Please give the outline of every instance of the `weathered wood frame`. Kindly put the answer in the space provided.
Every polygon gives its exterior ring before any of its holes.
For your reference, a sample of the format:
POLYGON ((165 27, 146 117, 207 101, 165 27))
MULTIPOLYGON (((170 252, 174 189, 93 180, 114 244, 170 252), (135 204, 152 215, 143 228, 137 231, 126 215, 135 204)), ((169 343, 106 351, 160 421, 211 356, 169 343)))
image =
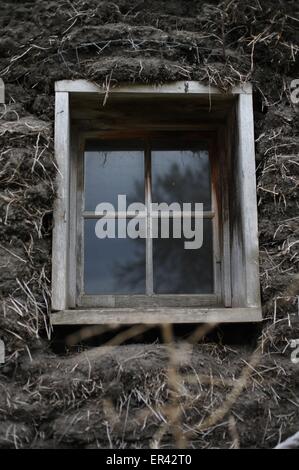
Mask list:
MULTIPOLYGON (((224 267, 222 271, 227 286, 224 306, 215 308, 197 307, 175 308, 170 307, 142 308, 130 308, 125 305, 121 308, 76 309, 72 299, 74 293, 70 292, 70 285, 74 285, 74 272, 72 268, 76 262, 74 258, 76 234, 70 229, 73 212, 70 203, 71 188, 76 191, 76 177, 70 163, 76 142, 71 137, 70 94, 75 93, 98 93, 104 95, 108 92, 95 84, 82 80, 56 82, 55 139, 55 153, 59 171, 57 177, 58 193, 54 209, 53 250, 52 263, 52 311, 51 319, 53 324, 108 323, 155 323, 175 322, 179 323, 198 322, 253 322, 262 320, 259 284, 257 215, 252 94, 251 86, 247 84, 232 90, 228 96, 236 98, 235 117, 230 115, 224 128, 225 136, 225 150, 220 157, 223 164, 227 150, 231 153, 231 180, 223 183, 230 192, 230 198, 232 192, 230 184, 234 187, 236 204, 228 201, 228 196, 224 196, 224 205, 231 204, 230 214, 222 212, 222 224, 229 226, 229 234, 224 237, 223 248, 226 253, 224 267)), ((173 84, 158 86, 130 85, 116 88, 109 91, 116 97, 130 94, 135 99, 141 100, 145 96, 159 96, 164 93, 174 97, 190 94, 195 98, 204 96, 210 100, 224 95, 220 90, 202 85, 196 82, 178 82, 173 84)))
POLYGON ((0 78, 0 104, 4 104, 5 102, 5 87, 3 79, 0 78))
MULTIPOLYGON (((225 290, 224 281, 221 277, 221 265, 224 260, 220 253, 219 228, 220 223, 219 218, 220 212, 217 199, 216 188, 220 189, 221 183, 218 176, 211 178, 211 211, 203 211, 203 218, 211 220, 213 228, 213 261, 214 283, 214 293, 208 294, 157 294, 153 293, 152 265, 153 261, 151 229, 151 223, 148 223, 149 234, 146 240, 146 279, 151 278, 151 282, 147 282, 147 289, 144 295, 129 294, 131 295, 118 294, 86 295, 84 291, 83 271, 84 257, 84 238, 83 221, 87 218, 99 219, 99 214, 87 213, 84 209, 83 167, 84 157, 85 141, 89 139, 101 140, 105 143, 108 138, 111 142, 111 131, 95 131, 79 134, 79 144, 73 163, 77 170, 77 185, 74 194, 71 189, 71 199, 75 200, 77 195, 77 206, 76 210, 77 226, 72 229, 78 233, 76 256, 77 266, 70 267, 70 271, 77 268, 77 281, 76 285, 77 297, 70 299, 74 307, 82 308, 125 307, 206 307, 218 306, 224 304, 224 300, 222 294, 225 290)), ((159 138, 156 132, 138 132, 138 137, 140 141, 144 140, 145 166, 145 200, 148 210, 151 202, 151 183, 149 175, 152 171, 145 165, 149 164, 150 145, 149 140, 155 136, 164 141, 164 146, 177 139, 178 130, 167 131, 160 129, 159 138), (167 137, 165 140, 165 132, 167 132, 167 137)), ((193 139, 190 140, 189 134, 184 131, 184 137, 185 145, 198 148, 201 135, 204 142, 201 146, 209 153, 212 174, 217 172, 213 169, 216 165, 216 146, 212 139, 216 134, 211 134, 196 132, 196 140, 193 132, 193 139)), ((127 140, 133 142, 136 137, 136 133, 126 133, 127 140)), ((131 214, 127 213, 125 218, 135 217, 135 213, 131 214)), ((122 137, 123 148, 128 145, 122 137)), ((151 219, 149 209, 146 218, 151 219)), ((75 289, 71 287, 71 291, 75 296, 75 289)), ((117 139, 114 147, 120 145, 117 139)), ((125 217, 121 213, 117 216, 125 217)), ((173 214, 170 219, 177 216, 173 214)), ((197 216, 193 212, 192 217, 197 216)))

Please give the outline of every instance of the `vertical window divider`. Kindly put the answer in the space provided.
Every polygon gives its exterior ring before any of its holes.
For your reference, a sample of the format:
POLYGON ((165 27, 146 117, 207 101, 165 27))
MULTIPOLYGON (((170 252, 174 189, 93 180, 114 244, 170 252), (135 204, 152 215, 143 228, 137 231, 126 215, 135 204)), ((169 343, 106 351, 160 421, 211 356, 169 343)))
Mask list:
POLYGON ((152 199, 152 182, 151 159, 151 150, 149 141, 147 139, 145 146, 145 193, 146 215, 146 295, 153 295, 153 240, 152 236, 153 232, 152 215, 151 207, 152 199))

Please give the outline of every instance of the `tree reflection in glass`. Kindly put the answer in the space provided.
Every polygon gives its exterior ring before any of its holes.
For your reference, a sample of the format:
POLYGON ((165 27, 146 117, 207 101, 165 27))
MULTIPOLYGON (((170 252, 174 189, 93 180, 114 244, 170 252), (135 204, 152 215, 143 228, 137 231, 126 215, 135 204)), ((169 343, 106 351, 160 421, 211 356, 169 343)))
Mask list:
MULTIPOLYGON (((86 294, 144 294, 146 290, 146 240, 116 239, 99 240, 94 234, 95 220, 86 219, 84 223, 85 238, 84 243, 84 289, 86 294)), ((212 221, 207 219, 204 223, 204 242, 202 248, 195 250, 185 250, 184 245, 185 238, 174 239, 170 230, 170 239, 153 239, 153 261, 152 259, 154 294, 189 294, 212 293, 214 289, 213 275, 213 238, 212 221)), ((152 166, 151 178, 152 198, 153 202, 180 203, 203 203, 205 212, 211 210, 211 186, 210 167, 208 150, 153 150, 151 154, 152 166)), ((117 206, 117 194, 127 194, 127 204, 134 202, 144 202, 144 152, 140 150, 113 151, 90 151, 85 153, 85 209, 94 211, 97 204, 101 202, 110 202, 117 206)), ((172 221, 170 217, 170 229, 172 226, 172 221)))
POLYGON ((184 203, 203 203, 205 212, 211 209, 210 167, 208 150, 154 150, 152 153, 152 196, 153 202, 165 202, 169 204, 173 202, 184 203))

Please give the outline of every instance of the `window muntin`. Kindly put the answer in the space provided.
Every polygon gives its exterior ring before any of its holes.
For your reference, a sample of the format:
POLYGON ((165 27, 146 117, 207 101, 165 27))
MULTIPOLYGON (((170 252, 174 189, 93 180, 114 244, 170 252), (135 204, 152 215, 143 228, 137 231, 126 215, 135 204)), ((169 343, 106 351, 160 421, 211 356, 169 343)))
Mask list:
MULTIPOLYGON (((86 140, 83 153, 79 157, 79 162, 83 162, 82 193, 81 208, 78 215, 80 229, 81 265, 78 270, 79 282, 79 305, 84 305, 87 297, 87 305, 106 305, 111 296, 122 296, 157 297, 171 295, 178 300, 179 306, 185 300, 187 305, 192 302, 191 296, 203 301, 205 295, 215 296, 211 303, 218 303, 220 296, 219 250, 216 218, 216 191, 212 186, 210 148, 207 142, 201 143, 198 135, 189 139, 186 131, 184 139, 165 138, 128 141, 86 140), (94 226, 100 215, 94 213, 96 205, 102 202, 111 202, 116 205, 117 194, 127 194, 127 203, 145 201, 147 209, 146 215, 148 235, 152 234, 154 219, 148 208, 151 202, 204 203, 204 246, 197 250, 183 250, 184 239, 154 239, 149 236, 144 240, 116 239, 97 239, 94 233, 94 226), (106 178, 102 187, 99 185, 106 178)), ((170 212, 170 225, 170 229, 176 215, 170 212)), ((192 222, 199 215, 192 211, 192 222)), ((119 219, 125 214, 116 214, 119 219)))

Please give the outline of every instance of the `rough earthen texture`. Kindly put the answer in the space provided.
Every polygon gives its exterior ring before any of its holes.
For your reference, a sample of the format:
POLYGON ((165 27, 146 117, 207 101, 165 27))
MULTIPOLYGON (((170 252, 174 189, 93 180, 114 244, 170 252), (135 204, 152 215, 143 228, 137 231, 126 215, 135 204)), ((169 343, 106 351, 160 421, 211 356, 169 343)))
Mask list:
POLYGON ((6 105, 0 107, 0 209, 1 291, 0 336, 6 343, 7 361, 0 369, 0 447, 141 447, 180 444, 177 429, 183 426, 188 445, 196 447, 273 447, 281 438, 298 431, 299 366, 291 363, 289 340, 299 338, 299 328, 296 322, 298 286, 298 113, 290 100, 290 82, 298 76, 298 0, 197 1, 169 0, 61 1, 35 0, 22 2, 2 0, 0 16, 0 75, 6 83, 6 105), (251 351, 242 346, 232 349, 204 344, 196 346, 179 368, 181 373, 199 378, 190 386, 186 378, 179 388, 167 379, 168 351, 161 346, 123 346, 102 356, 97 352, 62 358, 49 353, 48 339, 40 339, 41 332, 49 333, 51 236, 52 210, 55 193, 54 180, 56 171, 53 150, 54 81, 67 78, 89 78, 107 87, 122 81, 153 83, 187 79, 199 80, 228 89, 231 85, 250 80, 254 87, 261 265, 261 279, 265 322, 263 355, 248 368, 253 373, 243 385, 236 381, 250 359, 251 351), (166 405, 179 403, 185 411, 179 420, 175 421, 166 405), (228 407, 215 413, 218 407, 231 397, 228 407), (212 416, 201 429, 195 425, 212 416))

